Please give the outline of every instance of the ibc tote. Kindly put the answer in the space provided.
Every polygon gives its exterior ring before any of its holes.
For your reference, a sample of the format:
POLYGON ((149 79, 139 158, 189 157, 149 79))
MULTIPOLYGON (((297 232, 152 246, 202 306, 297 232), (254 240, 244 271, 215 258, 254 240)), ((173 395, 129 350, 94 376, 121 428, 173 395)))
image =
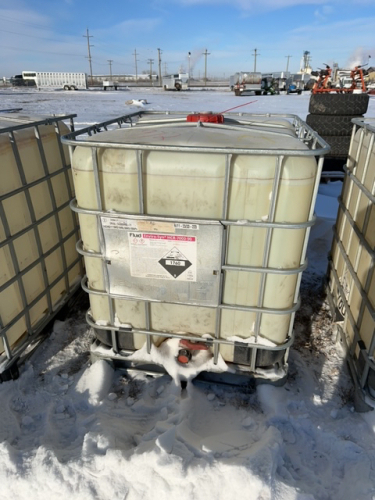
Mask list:
POLYGON ((79 214, 82 239, 78 249, 85 259, 87 278, 83 286, 90 296, 90 309, 86 317, 96 332, 98 355, 120 358, 133 367, 140 361, 155 360, 151 353, 171 341, 171 357, 180 365, 196 362, 202 356, 211 358, 215 366, 220 358, 235 373, 252 373, 267 378, 267 370, 276 378, 285 376, 287 353, 293 339, 293 319, 299 304, 299 288, 302 272, 306 266, 306 250, 323 160, 328 147, 304 122, 294 115, 202 114, 140 112, 64 137, 63 142, 70 145, 76 198, 71 208, 79 214), (115 123, 121 126, 116 129, 95 133, 115 123))

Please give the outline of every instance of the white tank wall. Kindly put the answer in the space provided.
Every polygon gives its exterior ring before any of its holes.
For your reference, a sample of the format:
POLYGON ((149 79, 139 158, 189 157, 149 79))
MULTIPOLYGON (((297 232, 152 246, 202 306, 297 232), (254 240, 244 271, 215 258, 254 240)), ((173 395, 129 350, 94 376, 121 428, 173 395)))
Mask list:
MULTIPOLYGON (((144 153, 143 161, 145 210, 147 214, 174 217, 221 219, 222 213, 225 170, 225 154, 177 153, 151 151, 144 153)), ((233 155, 231 162, 228 220, 266 221, 269 214, 277 156, 255 156, 233 155)), ((139 206, 136 152, 129 150, 110 148, 98 149, 98 166, 103 209, 138 214, 139 206)), ((314 156, 284 158, 276 209, 275 222, 301 223, 308 221, 317 168, 314 156)), ((281 309, 292 307, 296 296, 297 274, 286 275, 268 274, 263 304, 258 304, 261 273, 226 271, 223 302, 236 305, 272 307, 281 309)), ((179 333, 185 332, 199 335, 214 334, 217 310, 176 304, 151 303, 151 329, 179 333)), ((268 130, 255 130, 253 134, 247 130, 240 137, 215 129, 215 133, 205 138, 205 130, 194 136, 195 131, 188 129, 188 143, 236 147, 254 147, 260 143, 266 148, 308 149, 290 130, 289 124, 284 128, 279 120, 277 131, 271 122, 268 130)), ((261 266, 264 253, 266 228, 230 227, 228 254, 228 264, 239 265, 261 266)), ((302 252, 306 229, 275 229, 273 233, 268 266, 283 269, 298 268, 302 262, 302 252)), ((78 207, 88 209, 98 209, 91 152, 88 147, 76 147, 72 166, 78 207)), ((246 339, 254 333, 256 313, 223 309, 220 332, 222 338, 240 337, 246 339)), ((287 337, 292 315, 263 314, 260 327, 261 337, 281 345, 287 337)), ((118 322, 146 329, 144 302, 114 299, 114 309, 118 322)), ((100 253, 96 216, 79 214, 84 250, 100 253)), ((89 288, 105 292, 101 259, 85 256, 89 288)), ((90 294, 92 317, 100 324, 110 324, 110 315, 107 297, 90 294)), ((94 140, 110 142, 128 141, 129 132, 117 131, 95 136, 94 140)), ((147 130, 146 137, 141 130, 133 130, 131 141, 152 143, 162 132, 147 130)), ((167 143, 184 140, 183 131, 173 128, 165 133, 167 143), (179 137, 174 140, 173 132, 179 137)), ((232 349, 222 345, 221 352, 229 362, 232 349)), ((140 348, 146 339, 135 335, 135 347, 140 348)))

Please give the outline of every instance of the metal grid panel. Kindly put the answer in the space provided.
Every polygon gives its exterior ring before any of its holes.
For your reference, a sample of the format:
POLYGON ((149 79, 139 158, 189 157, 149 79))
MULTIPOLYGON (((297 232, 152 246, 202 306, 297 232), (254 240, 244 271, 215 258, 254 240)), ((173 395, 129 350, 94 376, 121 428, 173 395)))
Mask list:
POLYGON ((64 121, 69 121, 70 131, 74 131, 73 115, 67 115, 38 119, 15 115, 4 117, 3 123, 9 121, 9 126, 2 127, 0 132, 4 148, 9 151, 7 164, 4 159, 3 168, 7 168, 6 175, 12 177, 16 186, 2 190, 0 197, 0 251, 2 259, 3 271, 0 287, 3 309, 0 319, 0 375, 7 370, 36 339, 46 325, 79 287, 79 278, 84 275, 82 258, 75 251, 75 245, 80 236, 77 218, 69 209, 69 204, 74 195, 69 175, 70 165, 66 160, 66 152, 61 143, 61 133, 64 121), (12 310, 6 311, 6 297, 13 299, 12 310))
MULTIPOLYGON (((262 117, 280 117, 289 119, 299 140, 307 145, 309 149, 299 150, 278 150, 180 146, 132 144, 107 142, 100 139, 100 130, 107 130, 114 126, 135 126, 138 118, 160 113, 138 112, 90 127, 64 137, 62 142, 70 145, 71 155, 77 145, 91 148, 96 191, 97 210, 88 210, 78 206, 75 200, 71 205, 72 209, 82 215, 89 215, 97 218, 98 236, 101 250, 97 252, 83 250, 81 241, 77 247, 79 252, 89 258, 98 258, 102 263, 102 272, 104 279, 104 290, 96 290, 88 286, 86 278, 83 282, 84 289, 90 294, 107 298, 109 319, 106 325, 95 323, 89 310, 87 317, 88 321, 95 329, 111 331, 113 352, 118 353, 117 332, 122 331, 146 335, 148 353, 151 349, 152 336, 190 338, 181 334, 151 330, 150 315, 150 304, 154 301, 144 300, 146 328, 122 328, 115 324, 115 316, 114 301, 118 296, 110 292, 110 279, 105 260, 105 240, 100 218, 106 215, 113 217, 131 217, 135 218, 134 214, 106 213, 103 208, 97 153, 99 148, 110 148, 137 150, 139 207, 139 218, 144 218, 150 221, 176 222, 180 219, 146 215, 143 179, 143 151, 166 151, 215 153, 225 155, 225 174, 222 213, 217 222, 223 225, 226 234, 223 240, 221 274, 235 271, 242 273, 257 272, 261 276, 257 302, 252 306, 223 303, 223 279, 218 307, 214 307, 216 314, 216 326, 212 336, 214 362, 217 363, 220 345, 228 344, 233 346, 234 342, 220 337, 221 314, 223 310, 255 312, 256 316, 254 332, 255 342, 245 344, 252 350, 250 370, 255 371, 258 349, 274 351, 287 351, 293 338, 292 332, 295 312, 299 306, 299 287, 303 271, 306 266, 306 252, 310 228, 314 222, 314 208, 323 162, 323 156, 329 149, 326 143, 300 119, 294 115, 252 115, 229 113, 224 116, 236 119, 242 127, 246 127, 255 119, 262 117), (228 219, 229 192, 231 159, 234 154, 249 155, 265 155, 275 157, 275 173, 269 212, 266 221, 240 221, 228 219), (306 222, 300 223, 276 222, 275 216, 284 159, 288 156, 312 156, 319 157, 315 178, 312 197, 306 222), (232 227, 264 229, 266 234, 263 259, 261 266, 235 266, 228 263, 227 256, 228 234, 232 227), (278 269, 270 267, 269 260, 272 237, 276 229, 304 231, 303 243, 299 265, 289 269, 278 269), (286 308, 264 307, 265 282, 268 276, 277 274, 297 276, 292 306, 286 308), (289 324, 287 338, 281 345, 269 346, 263 345, 260 337, 261 319, 264 314, 289 316, 289 324), (94 141, 84 138, 98 133, 98 139, 94 141)), ((173 123, 186 125, 186 121, 178 117, 173 119, 173 113, 167 112, 165 118, 172 118, 173 123)), ((159 124, 155 119, 150 127, 164 126, 167 119, 162 119, 159 124)), ((182 222, 197 223, 191 219, 181 219, 182 222)), ((126 300, 136 300, 134 296, 126 296, 126 300)), ((225 127, 238 130, 238 125, 225 127)), ((190 126, 202 126, 195 123, 190 126)), ((142 123, 142 129, 148 127, 142 123)), ((182 114, 176 111, 177 116, 182 114)))
MULTIPOLYGON (((357 390, 357 397, 363 401, 366 394, 375 393, 375 365, 374 361, 375 339, 375 277, 374 267, 375 256, 374 245, 375 221, 375 120, 367 119, 352 119, 354 124, 348 160, 345 170, 345 179, 341 197, 339 199, 339 209, 337 222, 334 228, 334 240, 329 260, 327 292, 334 319, 338 324, 340 336, 347 350, 349 363, 357 390)), ((358 408, 363 410, 363 404, 358 403, 358 408)))

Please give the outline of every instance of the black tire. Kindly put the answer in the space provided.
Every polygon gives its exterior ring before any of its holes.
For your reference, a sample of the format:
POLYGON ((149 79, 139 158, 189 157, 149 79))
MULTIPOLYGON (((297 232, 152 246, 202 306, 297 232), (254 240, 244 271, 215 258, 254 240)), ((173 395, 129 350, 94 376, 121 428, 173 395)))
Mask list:
POLYGON ((350 144, 351 136, 321 136, 331 147, 331 151, 326 155, 326 158, 341 158, 346 159, 348 156, 349 148, 350 144))
POLYGON ((321 136, 346 136, 351 135, 353 125, 351 121, 354 116, 326 115, 308 114, 306 118, 306 123, 321 136))
POLYGON ((235 96, 240 96, 241 94, 239 90, 240 89, 235 89, 234 94, 235 92, 235 96))
POLYGON ((369 101, 369 95, 365 93, 360 94, 348 93, 344 94, 324 93, 310 95, 309 109, 309 113, 323 115, 349 115, 356 116, 365 114, 367 112, 369 101))

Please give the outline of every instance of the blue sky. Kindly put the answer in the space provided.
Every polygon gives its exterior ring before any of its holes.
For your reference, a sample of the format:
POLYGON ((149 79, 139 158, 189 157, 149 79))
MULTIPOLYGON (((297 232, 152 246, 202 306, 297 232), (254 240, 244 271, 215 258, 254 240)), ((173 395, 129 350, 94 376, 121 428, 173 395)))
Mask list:
POLYGON ((208 76, 227 77, 237 71, 254 71, 254 53, 257 48, 256 70, 263 72, 286 70, 289 60, 289 71, 299 71, 303 51, 309 51, 313 70, 336 61, 341 68, 350 68, 359 63, 371 62, 375 67, 375 0, 232 0, 35 0, 0 0, 0 76, 10 76, 25 70, 48 71, 80 71, 89 73, 87 40, 84 36, 89 28, 93 74, 107 74, 111 68, 113 74, 135 73, 135 50, 139 74, 150 69, 149 60, 153 59, 153 69, 158 71, 158 48, 160 49, 162 74, 188 70, 190 53, 190 68, 193 76, 204 76, 206 59, 208 76), (209 55, 203 56, 206 49, 209 55))

